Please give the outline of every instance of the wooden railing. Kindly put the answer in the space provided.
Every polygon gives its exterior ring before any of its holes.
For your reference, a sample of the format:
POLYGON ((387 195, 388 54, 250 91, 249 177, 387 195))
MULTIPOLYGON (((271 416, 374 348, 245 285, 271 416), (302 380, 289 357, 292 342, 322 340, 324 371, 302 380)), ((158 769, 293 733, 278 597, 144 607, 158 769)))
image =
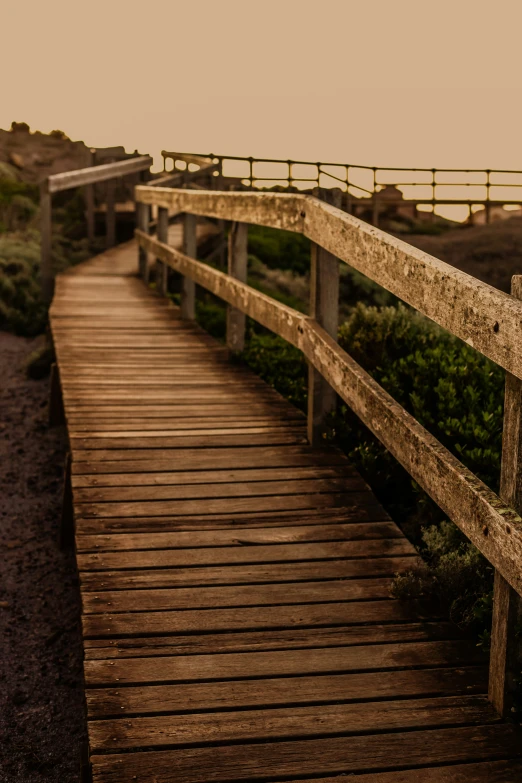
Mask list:
POLYGON ((379 215, 391 206, 421 206, 433 210, 438 206, 459 205, 467 207, 469 220, 473 222, 473 206, 483 206, 485 210, 485 222, 490 222, 492 206, 522 205, 522 171, 510 170, 372 167, 348 163, 333 163, 217 155, 200 156, 163 150, 162 153, 165 171, 169 160, 175 172, 177 165, 185 166, 187 160, 203 157, 218 164, 223 177, 236 178, 245 188, 258 189, 276 186, 306 190, 316 187, 341 189, 345 195, 343 206, 346 211, 359 216, 364 214, 374 225, 378 225, 379 215), (389 199, 384 189, 391 185, 403 192, 403 200, 389 199))
POLYGON ((521 444, 522 419, 522 277, 515 277, 511 297, 316 198, 299 194, 206 192, 141 186, 136 189, 137 203, 158 208, 157 239, 141 227, 136 233, 142 259, 142 275, 150 253, 164 268, 170 267, 183 275, 182 317, 195 318, 195 283, 228 302, 227 343, 232 352, 243 349, 246 314, 300 349, 309 361, 308 432, 311 443, 319 443, 326 416, 340 396, 495 568, 495 577, 489 696, 500 714, 509 709, 515 638, 515 620, 522 588, 522 520, 517 512, 521 510, 522 464, 521 444), (507 371, 501 489, 498 497, 427 431, 336 343, 340 260, 358 270, 503 367, 507 371), (247 286, 247 227, 249 223, 301 233, 312 241, 310 314, 306 316, 247 286), (196 215, 232 221, 229 242, 228 275, 195 260, 195 227, 196 215), (183 253, 168 246, 166 229, 169 212, 185 213, 183 253))
POLYGON ((149 172, 152 164, 152 158, 148 156, 140 156, 121 161, 52 175, 40 183, 41 247, 41 282, 44 301, 48 302, 52 299, 53 287, 52 250, 52 195, 65 190, 81 187, 85 187, 86 212, 88 235, 90 239, 94 234, 94 197, 93 184, 108 181, 110 186, 107 191, 106 206, 106 229, 107 247, 115 245, 116 222, 115 213, 115 194, 113 184, 115 179, 140 172, 149 172))

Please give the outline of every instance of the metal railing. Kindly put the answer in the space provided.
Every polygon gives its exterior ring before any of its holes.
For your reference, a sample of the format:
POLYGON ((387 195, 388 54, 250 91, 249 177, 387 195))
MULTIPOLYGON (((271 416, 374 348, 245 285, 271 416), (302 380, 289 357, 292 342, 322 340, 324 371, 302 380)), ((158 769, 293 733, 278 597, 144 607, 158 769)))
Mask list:
POLYGON ((167 172, 167 161, 175 169, 178 163, 186 167, 189 159, 204 158, 219 165, 222 177, 226 180, 232 178, 239 180, 245 188, 254 189, 281 187, 285 189, 310 190, 316 187, 327 188, 339 187, 344 193, 343 208, 349 213, 370 218, 373 225, 378 225, 380 213, 393 206, 415 208, 422 206, 433 212, 436 207, 456 205, 467 206, 470 223, 473 221, 473 207, 482 206, 485 210, 485 222, 490 222, 492 207, 505 205, 522 206, 522 170, 376 167, 347 163, 319 162, 207 154, 203 156, 190 153, 169 152, 164 150, 162 154, 164 168, 167 172))

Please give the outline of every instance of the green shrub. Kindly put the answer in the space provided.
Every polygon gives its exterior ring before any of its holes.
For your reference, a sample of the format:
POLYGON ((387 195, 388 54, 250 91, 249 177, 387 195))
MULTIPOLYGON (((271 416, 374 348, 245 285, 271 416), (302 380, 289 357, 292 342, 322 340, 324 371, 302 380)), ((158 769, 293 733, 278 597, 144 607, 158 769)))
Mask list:
POLYGON ((339 342, 389 393, 468 467, 493 489, 498 492, 502 433, 504 374, 502 370, 469 346, 441 329, 425 318, 399 304, 398 307, 375 308, 358 305, 339 331, 339 342))
POLYGON ((249 226, 248 237, 249 252, 269 268, 284 270, 289 270, 299 275, 308 275, 310 264, 310 241, 301 235, 286 231, 258 226, 249 226))

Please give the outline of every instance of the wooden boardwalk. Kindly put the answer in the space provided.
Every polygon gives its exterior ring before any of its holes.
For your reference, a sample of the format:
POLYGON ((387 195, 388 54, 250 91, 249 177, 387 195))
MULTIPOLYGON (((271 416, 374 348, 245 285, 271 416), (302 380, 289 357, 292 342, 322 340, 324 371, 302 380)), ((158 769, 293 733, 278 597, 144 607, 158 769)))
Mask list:
POLYGON ((228 361, 226 350, 150 291, 136 278, 136 247, 129 242, 58 278, 51 318, 71 450, 77 558, 81 584, 90 759, 94 783, 178 783, 336 779, 343 774, 360 783, 514 783, 522 778, 521 737, 515 728, 499 721, 487 698, 487 669, 473 642, 461 638, 453 625, 389 597, 390 577, 413 564, 415 552, 344 457, 333 448, 313 449, 306 444, 305 418, 249 371, 228 361))

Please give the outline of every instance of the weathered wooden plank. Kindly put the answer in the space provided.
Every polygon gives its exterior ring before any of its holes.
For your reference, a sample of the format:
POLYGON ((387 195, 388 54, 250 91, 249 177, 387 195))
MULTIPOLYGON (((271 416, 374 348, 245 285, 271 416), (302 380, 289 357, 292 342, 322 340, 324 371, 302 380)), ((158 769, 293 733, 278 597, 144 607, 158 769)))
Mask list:
POLYGON ((96 517, 100 518, 121 517, 188 516, 198 514, 217 514, 258 513, 266 511, 301 510, 316 508, 337 508, 351 506, 361 506, 367 501, 371 505, 371 493, 357 492, 341 492, 272 496, 252 495, 248 497, 240 497, 228 498, 224 497, 178 500, 134 501, 77 504, 77 518, 96 517))
POLYGON ((106 487, 75 488, 74 495, 76 504, 91 503, 191 499, 250 497, 317 494, 318 493, 359 492, 367 490, 364 482, 355 477, 346 478, 270 480, 249 482, 248 481, 208 483, 201 485, 190 484, 186 485, 173 484, 106 487))
POLYGON ((471 727, 449 728, 369 735, 354 737, 349 742, 343 737, 235 745, 226 745, 150 752, 92 755, 94 781, 128 781, 133 774, 146 780, 156 778, 156 783, 171 783, 173 778, 189 783, 201 783, 209 781, 221 781, 288 778, 296 775, 358 772, 396 768, 471 761, 503 759, 507 756, 518 756, 520 752, 520 733, 513 727, 493 725, 471 727))
POLYGON ((347 459, 341 452, 334 448, 312 451, 307 445, 302 446, 263 446, 244 448, 226 448, 220 447, 218 453, 214 448, 157 450, 149 449, 104 449, 78 452, 75 456, 76 464, 73 463, 73 473, 86 472, 90 473, 105 472, 143 472, 149 470, 153 471, 166 469, 173 470, 180 466, 184 470, 206 470, 215 468, 218 457, 220 469, 242 468, 285 467, 293 467, 319 465, 348 465, 347 459))
POLYGON ((407 611, 402 611, 391 600, 379 601, 364 603, 364 609, 359 603, 345 604, 311 604, 298 608, 281 606, 275 611, 273 607, 221 608, 210 611, 203 609, 166 610, 154 612, 99 614, 85 614, 82 620, 84 638, 117 638, 123 636, 159 635, 174 634, 201 634, 234 631, 245 631, 313 626, 324 626, 352 624, 360 624, 364 622, 405 622, 409 619, 407 611))
POLYGON ((92 721, 88 724, 91 752, 140 747, 161 747, 276 739, 278 740, 328 735, 348 736, 361 733, 372 734, 376 732, 476 724, 492 724, 498 722, 498 715, 484 696, 451 696, 423 699, 310 706, 189 715, 187 714, 92 721))
POLYGON ((85 614, 95 614, 123 612, 145 612, 167 610, 237 607, 270 605, 275 606, 332 602, 343 602, 390 598, 390 588, 391 580, 387 578, 369 578, 361 580, 300 582, 283 584, 212 587, 161 589, 119 590, 100 590, 92 594, 86 592, 83 596, 83 610, 85 614))
MULTIPOLYGON (((118 420, 95 420, 79 421, 68 417, 70 436, 87 435, 98 438, 99 433, 125 433, 132 432, 137 433, 145 431, 158 432, 185 430, 212 430, 216 428, 216 421, 210 417, 205 417, 198 419, 192 418, 158 419, 160 418, 146 419, 122 418, 118 420)), ((288 427, 289 423, 302 423, 301 417, 289 418, 275 415, 268 419, 264 416, 244 418, 220 416, 219 421, 220 426, 227 429, 261 428, 288 427)))
MULTIPOLYGON (((332 603, 303 605, 298 608, 279 605, 276 612, 272 607, 255 607, 207 610, 191 609, 136 613, 115 613, 111 615, 83 615, 83 632, 85 637, 115 637, 127 635, 137 635, 179 633, 202 633, 235 630, 254 630, 264 628, 279 628, 360 624, 364 623, 403 622, 414 619, 436 619, 428 609, 422 614, 422 609, 413 604, 403 605, 391 600, 376 600, 339 604, 332 603)), ((458 649, 453 652, 458 658, 458 649)))
MULTIPOLYGON (((414 769, 388 772, 357 775, 356 783, 416 783, 420 780, 424 783, 515 783, 522 775, 522 761, 511 759, 507 761, 487 761, 476 763, 454 764, 450 766, 424 767, 418 767, 414 769)), ((286 782, 289 783, 340 783, 339 776, 326 778, 302 779, 286 782)))
POLYGON ((86 693, 89 717, 98 718, 117 715, 192 712, 205 710, 268 707, 287 704, 316 704, 331 701, 383 700, 397 698, 484 693, 486 688, 486 670, 479 666, 464 666, 459 668, 438 668, 415 670, 395 670, 392 677, 389 671, 380 671, 346 674, 324 674, 319 677, 313 675, 287 678, 283 677, 260 679, 218 681, 120 687, 112 682, 112 687, 89 688, 86 693))
POLYGON ((280 564, 262 564, 216 567, 161 568, 156 570, 134 569, 110 571, 105 580, 105 572, 95 571, 82 571, 80 576, 83 591, 106 589, 110 586, 114 589, 123 589, 232 584, 256 584, 307 581, 321 579, 345 579, 389 576, 411 569, 415 559, 411 556, 398 557, 349 560, 295 562, 287 562, 280 564))
MULTIPOLYGON (((88 426, 90 422, 97 422, 106 424, 112 422, 116 424, 126 419, 133 421, 139 417, 140 421, 152 423, 156 419, 174 420, 192 418, 198 416, 200 420, 212 418, 228 419, 237 408, 237 404, 231 402, 219 404, 201 406, 182 404, 178 405, 174 402, 170 405, 156 405, 152 408, 146 404, 138 405, 112 405, 96 404, 80 406, 68 406, 68 419, 72 425, 79 424, 88 426)), ((256 417, 272 415, 276 417, 287 416, 289 420, 297 419, 302 420, 302 414, 298 411, 286 410, 283 405, 269 406, 265 404, 259 403, 248 407, 249 415, 256 417), (274 407, 270 413, 268 407, 274 407)))
MULTIPOLYGON (((403 669, 408 667, 423 668, 464 665, 485 662, 474 642, 455 641, 406 643, 330 648, 223 654, 116 660, 95 660, 85 661, 85 676, 89 686, 114 685, 116 679, 121 685, 138 683, 200 681, 287 676, 403 669)), ((370 602, 369 608, 380 603, 389 607, 397 602, 370 602)), ((89 626, 99 622, 99 618, 88 617, 89 626)), ((315 686, 320 693, 322 682, 318 679, 315 686)), ((140 614, 133 619, 143 619, 140 614)), ((118 615, 111 619, 117 621, 118 615)))
POLYGON ((372 523, 332 524, 325 523, 321 525, 295 526, 267 528, 257 528, 223 529, 202 531, 85 536, 81 534, 77 536, 77 552, 141 550, 152 549, 185 548, 220 546, 269 545, 273 544, 334 541, 402 538, 402 533, 393 522, 372 523))
POLYGON ((366 540, 302 543, 288 543, 264 545, 257 545, 202 547, 194 549, 174 549, 84 553, 78 555, 78 565, 81 570, 99 570, 133 568, 145 568, 217 565, 336 559, 379 556, 388 557, 416 554, 412 545, 403 537, 395 537, 388 539, 374 539, 366 540))
MULTIPOLYGON (((197 513, 192 514, 134 517, 94 517, 78 518, 76 528, 79 535, 107 533, 114 533, 178 531, 237 528, 240 524, 247 524, 250 528, 283 527, 289 524, 315 524, 322 519, 326 522, 340 521, 344 523, 355 522, 381 521, 389 519, 380 505, 371 496, 362 505, 358 502, 347 503, 338 507, 296 508, 284 508, 259 511, 253 510, 245 512, 197 513)), ((349 495, 353 502, 355 496, 349 495)))
MULTIPOLYGON (((118 639, 84 639, 85 657, 89 659, 103 659, 182 655, 231 653, 331 647, 345 647, 355 645, 400 642, 439 641, 462 638, 462 634, 454 624, 446 622, 432 622, 418 623, 413 622, 404 624, 284 629, 218 634, 133 637, 118 639)), ((482 669, 482 692, 486 691, 486 670, 482 669)), ((318 695, 322 687, 318 682, 318 695)))
POLYGON ((305 429, 296 427, 283 428, 245 428, 241 430, 232 429, 228 432, 222 430, 210 431, 201 434, 196 430, 190 435, 168 433, 164 436, 156 436, 149 434, 137 437, 131 433, 126 438, 119 435, 115 437, 84 438, 78 437, 71 438, 71 448, 76 451, 81 449, 89 451, 98 449, 102 450, 113 449, 153 449, 178 448, 182 449, 204 447, 248 446, 259 445, 297 445, 306 443, 305 429))
POLYGON ((268 467, 256 469, 223 470, 177 471, 167 470, 163 472, 134 473, 80 474, 74 476, 73 487, 79 488, 90 487, 156 486, 163 485, 179 485, 239 482, 259 482, 279 480, 285 477, 289 480, 296 479, 304 480, 309 478, 322 479, 328 479, 344 477, 358 481, 360 486, 364 487, 364 482, 357 475, 353 469, 348 464, 337 467, 316 467, 274 468, 268 467))

